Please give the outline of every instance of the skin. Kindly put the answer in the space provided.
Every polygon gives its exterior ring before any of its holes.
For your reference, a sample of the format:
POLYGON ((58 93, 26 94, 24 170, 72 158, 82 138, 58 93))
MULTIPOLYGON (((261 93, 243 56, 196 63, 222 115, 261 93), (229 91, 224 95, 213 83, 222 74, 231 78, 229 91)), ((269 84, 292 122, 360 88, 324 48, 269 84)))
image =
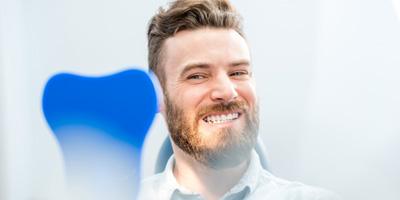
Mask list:
MULTIPOLYGON (((244 134, 238 130, 245 130, 247 113, 239 109, 234 111, 224 112, 211 111, 204 113, 199 117, 199 110, 205 107, 217 104, 227 104, 231 102, 243 102, 249 110, 254 111, 257 106, 257 101, 254 82, 252 75, 249 49, 245 39, 232 29, 201 28, 196 30, 181 31, 166 40, 163 48, 164 54, 162 62, 166 77, 165 87, 167 98, 175 105, 179 106, 185 113, 185 119, 195 125, 199 139, 198 145, 205 148, 212 149, 226 146, 226 134, 244 134), (230 112, 237 112, 241 113, 238 119, 218 124, 211 124, 206 122, 202 119, 209 115, 227 114, 230 112), (227 133, 222 130, 235 130, 227 133)), ((200 162, 172 143, 175 157, 174 174, 179 184, 192 191, 198 192, 203 198, 212 200, 220 198, 240 180, 248 165, 249 156, 232 166, 217 169, 200 162)), ((161 109, 161 113, 167 118, 165 104, 161 109)))

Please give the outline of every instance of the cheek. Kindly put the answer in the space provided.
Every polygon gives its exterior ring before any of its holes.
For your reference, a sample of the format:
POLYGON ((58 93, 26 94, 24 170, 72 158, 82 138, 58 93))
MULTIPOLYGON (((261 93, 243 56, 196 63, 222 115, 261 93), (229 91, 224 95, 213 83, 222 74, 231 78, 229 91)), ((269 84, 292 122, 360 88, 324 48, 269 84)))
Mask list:
MULTIPOLYGON (((179 90, 181 91, 177 93, 175 98, 180 99, 180 106, 189 112, 194 112, 202 102, 205 98, 207 94, 207 90, 204 88, 199 86, 199 87, 182 88, 182 90, 179 90)), ((188 113, 191 114, 193 113, 188 113)))
POLYGON ((248 83, 246 84, 239 85, 237 90, 240 96, 245 99, 250 106, 251 106, 255 105, 257 100, 255 86, 256 85, 248 83))
POLYGON ((168 98, 171 103, 172 103, 182 111, 181 122, 182 123, 183 122, 188 126, 192 127, 190 126, 196 125, 195 120, 197 116, 198 105, 202 102, 202 99, 204 95, 204 91, 198 88, 190 87, 177 87, 173 88, 171 87, 169 88, 168 89, 168 98))

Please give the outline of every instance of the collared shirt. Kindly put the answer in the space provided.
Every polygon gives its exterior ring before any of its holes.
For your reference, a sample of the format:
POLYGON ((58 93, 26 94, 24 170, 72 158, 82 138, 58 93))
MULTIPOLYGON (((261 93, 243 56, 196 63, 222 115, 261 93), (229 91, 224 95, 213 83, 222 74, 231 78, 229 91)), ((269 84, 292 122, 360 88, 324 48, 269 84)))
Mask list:
MULTIPOLYGON (((334 194, 326 190, 306 185, 296 182, 292 182, 278 178, 262 168, 257 152, 253 151, 248 168, 238 183, 231 188, 221 199, 222 200, 276 200, 335 200, 340 199, 334 194)), ((178 184, 178 183, 173 173, 174 159, 172 155, 167 164, 166 168, 163 172, 150 177, 143 180, 141 186, 141 190, 138 200, 200 200, 204 199, 200 195, 189 190, 178 184)))

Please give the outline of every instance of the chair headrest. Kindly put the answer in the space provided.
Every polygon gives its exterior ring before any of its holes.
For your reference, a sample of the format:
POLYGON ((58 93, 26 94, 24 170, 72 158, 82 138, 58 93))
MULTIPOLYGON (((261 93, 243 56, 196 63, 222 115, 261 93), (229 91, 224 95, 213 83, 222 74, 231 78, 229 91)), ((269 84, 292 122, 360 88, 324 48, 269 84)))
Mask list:
POLYGON ((122 187, 127 189, 126 185, 130 185, 130 196, 136 195, 140 179, 140 157, 144 139, 158 110, 157 96, 155 87, 148 73, 141 70, 132 69, 105 76, 95 77, 89 77, 66 73, 58 74, 52 77, 47 83, 44 90, 42 105, 44 115, 61 148, 64 159, 68 182, 73 183, 79 180, 79 185, 83 187, 87 186, 95 189, 94 193, 99 192, 95 199, 119 199, 114 196, 110 198, 109 194, 127 193, 119 191, 122 187))

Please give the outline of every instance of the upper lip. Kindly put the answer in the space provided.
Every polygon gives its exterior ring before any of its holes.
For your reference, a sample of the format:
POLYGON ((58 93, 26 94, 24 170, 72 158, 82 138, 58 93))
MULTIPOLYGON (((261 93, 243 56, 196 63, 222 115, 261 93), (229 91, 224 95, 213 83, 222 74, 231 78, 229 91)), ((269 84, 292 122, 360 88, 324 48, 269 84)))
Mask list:
POLYGON ((201 119, 205 119, 206 117, 216 115, 214 116, 221 115, 225 115, 233 113, 239 113, 240 116, 242 113, 242 111, 238 110, 234 110, 236 111, 232 111, 218 112, 214 112, 208 113, 202 116, 201 119))

